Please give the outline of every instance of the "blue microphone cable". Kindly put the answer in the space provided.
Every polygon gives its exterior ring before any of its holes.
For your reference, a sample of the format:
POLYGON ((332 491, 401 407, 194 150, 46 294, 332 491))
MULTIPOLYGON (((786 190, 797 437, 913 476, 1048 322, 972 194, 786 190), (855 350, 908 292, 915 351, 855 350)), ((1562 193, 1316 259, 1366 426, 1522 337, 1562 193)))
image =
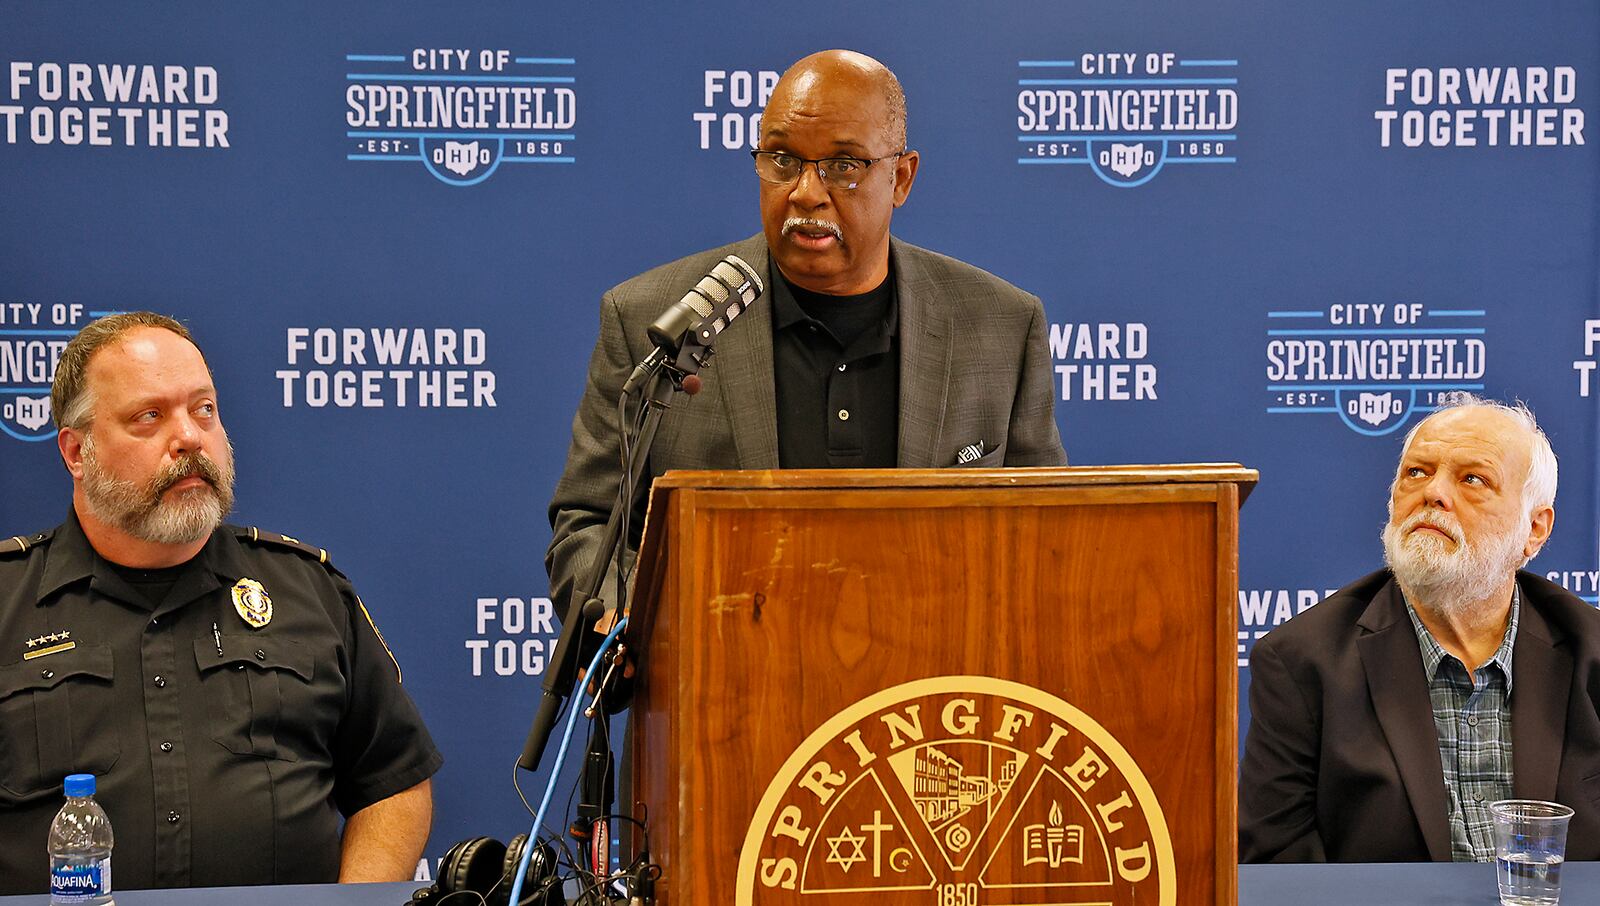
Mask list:
POLYGON ((510 895, 509 903, 513 906, 520 904, 523 885, 532 854, 538 848, 537 841, 560 775, 560 767, 564 763, 578 715, 584 710, 580 705, 584 682, 589 678, 597 676, 596 671, 603 657, 627 625, 627 618, 623 617, 606 636, 582 677, 577 682, 569 704, 570 711, 560 745, 551 768, 551 774, 528 836, 529 844, 524 848, 510 895))

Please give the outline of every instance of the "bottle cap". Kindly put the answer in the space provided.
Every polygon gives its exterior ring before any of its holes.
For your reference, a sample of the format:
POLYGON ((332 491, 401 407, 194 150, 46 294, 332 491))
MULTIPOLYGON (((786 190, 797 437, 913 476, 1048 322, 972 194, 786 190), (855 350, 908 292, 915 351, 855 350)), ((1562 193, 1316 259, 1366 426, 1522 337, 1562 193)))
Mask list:
POLYGON ((65 796, 73 798, 91 796, 96 792, 96 779, 94 774, 79 773, 66 776, 64 783, 65 796))

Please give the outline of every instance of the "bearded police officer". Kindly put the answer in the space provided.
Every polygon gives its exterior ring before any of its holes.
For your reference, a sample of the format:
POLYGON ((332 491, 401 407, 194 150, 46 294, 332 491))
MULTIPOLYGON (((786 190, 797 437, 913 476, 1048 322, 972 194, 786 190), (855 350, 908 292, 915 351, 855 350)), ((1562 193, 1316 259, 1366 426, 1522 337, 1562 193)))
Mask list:
POLYGON ((442 760, 400 681, 400 671, 352 587, 319 549, 273 533, 220 524, 232 504, 233 460, 208 366, 185 327, 168 318, 143 312, 106 317, 85 327, 62 353, 51 394, 59 448, 74 485, 68 520, 51 531, 0 541, 0 894, 47 889, 46 835, 68 773, 98 774, 97 795, 116 827, 115 883, 125 888, 410 879, 425 843, 431 816, 430 778, 442 760))

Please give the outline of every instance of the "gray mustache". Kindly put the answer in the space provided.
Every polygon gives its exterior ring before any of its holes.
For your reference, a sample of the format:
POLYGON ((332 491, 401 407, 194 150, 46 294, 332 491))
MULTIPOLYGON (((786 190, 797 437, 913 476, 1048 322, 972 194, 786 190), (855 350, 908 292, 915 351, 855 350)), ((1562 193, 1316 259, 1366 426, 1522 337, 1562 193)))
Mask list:
POLYGON ((787 236, 798 228, 816 228, 825 229, 841 242, 843 241, 842 230, 836 223, 811 218, 791 217, 786 220, 782 229, 782 235, 787 236))
POLYGON ((187 478, 196 476, 202 478, 216 490, 220 485, 222 480, 220 469, 210 458, 198 452, 188 454, 170 464, 161 471, 154 482, 155 492, 153 496, 159 499, 170 487, 187 478))

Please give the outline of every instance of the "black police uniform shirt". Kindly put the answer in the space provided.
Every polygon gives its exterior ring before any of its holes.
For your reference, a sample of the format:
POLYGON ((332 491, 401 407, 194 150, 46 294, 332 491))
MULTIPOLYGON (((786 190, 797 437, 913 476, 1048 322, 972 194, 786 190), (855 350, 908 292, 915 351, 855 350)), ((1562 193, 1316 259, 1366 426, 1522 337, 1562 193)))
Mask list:
POLYGON ((266 532, 223 525, 188 565, 151 579, 166 595, 95 554, 74 515, 53 532, 0 542, 0 894, 48 891, 47 835, 68 773, 97 774, 97 797, 114 826, 113 882, 117 889, 336 881, 344 817, 419 783, 434 773, 443 761, 400 681, 399 669, 348 581, 313 547, 266 532), (265 596, 240 591, 243 610, 259 623, 270 600, 270 619, 256 629, 236 607, 234 589, 243 579, 259 582, 265 596))

